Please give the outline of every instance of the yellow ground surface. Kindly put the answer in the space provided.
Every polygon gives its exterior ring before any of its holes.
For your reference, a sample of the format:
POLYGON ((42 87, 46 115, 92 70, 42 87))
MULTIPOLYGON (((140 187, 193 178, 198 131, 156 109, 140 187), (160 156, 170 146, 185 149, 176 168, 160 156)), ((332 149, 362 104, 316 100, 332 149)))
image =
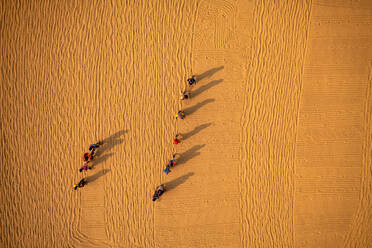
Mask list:
POLYGON ((372 4, 371 0, 255 1, 232 0, 176 1, 167 0, 151 1, 3 1, 0 6, 1 20, 1 75, 0 212, 1 224, 0 247, 260 247, 372 247, 372 169, 371 162, 372 4), (83 154, 90 144, 99 140, 104 141, 91 171, 79 173, 83 154), (194 73, 198 81, 192 90, 192 100, 179 101, 179 92, 186 87, 186 78, 194 73), (158 202, 150 201, 154 190, 162 182, 168 189, 158 202), (177 153, 177 164, 167 176, 162 171, 173 153, 177 153), (72 190, 72 185, 87 176, 88 185, 77 191, 72 190), (175 145, 171 141, 176 133, 181 133, 184 138, 181 144, 175 145), (175 120, 175 114, 180 108, 186 112, 185 120, 175 120))

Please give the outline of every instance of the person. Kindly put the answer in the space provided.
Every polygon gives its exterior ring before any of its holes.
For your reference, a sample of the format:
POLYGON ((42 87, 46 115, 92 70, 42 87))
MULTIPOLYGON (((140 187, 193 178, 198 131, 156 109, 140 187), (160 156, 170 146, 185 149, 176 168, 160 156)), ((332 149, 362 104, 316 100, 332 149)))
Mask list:
POLYGON ((84 164, 81 168, 80 166, 79 172, 82 172, 83 170, 88 171, 86 170, 91 169, 93 168, 88 166, 88 162, 87 162, 85 163, 84 164))
POLYGON ((94 144, 91 144, 89 147, 89 151, 91 151, 91 156, 93 157, 94 154, 96 149, 102 144, 102 141, 100 141, 94 144))
POLYGON ((89 149, 90 151, 99 147, 99 144, 97 143, 95 144, 91 144, 89 147, 89 149))
POLYGON ((176 120, 177 118, 184 119, 185 117, 185 113, 184 112, 180 110, 180 112, 179 110, 176 116, 176 120))
POLYGON ((181 92, 181 96, 180 99, 182 100, 186 100, 190 98, 191 98, 191 93, 190 92, 185 90, 186 91, 181 92))
POLYGON ((83 180, 82 178, 78 184, 74 184, 73 186, 74 190, 78 190, 76 189, 84 187, 87 183, 88 183, 84 177, 83 180))
POLYGON ((169 161, 167 166, 174 167, 176 163, 175 156, 177 155, 173 154, 172 156, 172 160, 169 161))
POLYGON ((193 75, 192 77, 187 79, 189 86, 193 86, 193 84, 196 84, 195 76, 193 75))
POLYGON ((173 143, 176 145, 180 143, 181 143, 180 138, 179 140, 180 134, 176 134, 175 139, 174 137, 173 143))
POLYGON ((83 161, 86 162, 88 162, 93 159, 93 158, 92 154, 86 153, 84 153, 83 157, 83 161))
POLYGON ((168 164, 165 169, 162 171, 167 175, 171 172, 170 167, 168 164))
POLYGON ((99 147, 101 147, 99 146, 103 144, 103 141, 98 141, 97 143, 93 144, 92 143, 89 147, 89 150, 95 149, 99 147))
POLYGON ((152 201, 155 201, 160 198, 161 195, 165 192, 165 188, 164 185, 160 185, 156 190, 152 198, 152 201))

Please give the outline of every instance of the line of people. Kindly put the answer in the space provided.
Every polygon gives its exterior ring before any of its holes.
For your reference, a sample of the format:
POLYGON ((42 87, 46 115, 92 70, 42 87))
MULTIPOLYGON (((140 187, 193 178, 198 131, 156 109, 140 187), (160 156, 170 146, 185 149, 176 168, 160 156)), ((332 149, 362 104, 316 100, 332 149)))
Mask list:
MULTIPOLYGON (((79 168, 79 172, 87 171, 93 169, 93 166, 88 165, 93 161, 96 155, 96 150, 104 143, 101 141, 98 142, 90 145, 89 148, 89 152, 83 154, 83 159, 84 165, 79 168)), ((82 178, 78 183, 73 185, 73 189, 76 190, 79 188, 81 188, 88 184, 88 182, 86 178, 82 178)))
MULTIPOLYGON (((187 79, 188 85, 188 89, 181 91, 181 95, 180 100, 186 100, 191 99, 191 89, 196 83, 196 81, 195 76, 190 77, 192 78, 187 79)), ((162 194, 166 191, 165 185, 163 184, 159 186, 158 186, 155 191, 152 198, 152 201, 155 201, 159 199, 162 194)), ((163 169, 163 172, 167 175, 171 172, 170 168, 175 166, 176 162, 176 157, 177 153, 172 155, 172 159, 168 161, 168 162, 165 169, 163 169)), ((181 120, 185 119, 186 116, 184 112, 185 111, 179 110, 176 115, 176 119, 181 119, 181 120)), ((173 139, 173 143, 176 145, 180 143, 181 143, 182 136, 180 134, 176 134, 175 138, 173 139)))
MULTIPOLYGON (((89 146, 89 152, 83 154, 83 158, 84 164, 79 168, 79 172, 87 171, 93 169, 93 166, 88 165, 95 159, 96 151, 104 142, 100 141, 96 143, 89 146)), ((192 86, 196 84, 195 76, 190 77, 192 78, 187 79, 189 90, 182 90, 180 100, 186 100, 191 99, 191 92, 190 90, 192 86)), ((171 160, 167 163, 166 167, 163 171, 167 176, 171 172, 170 168, 175 166, 176 162, 176 154, 173 154, 171 160)), ((158 186, 153 196, 152 200, 155 201, 166 191, 164 183, 163 185, 158 186)), ((87 180, 84 176, 78 183, 73 185, 73 189, 76 190, 83 187, 88 184, 87 180)), ((176 119, 184 119, 185 115, 184 111, 180 110, 176 114, 176 119)), ((177 134, 173 140, 174 145, 181 143, 181 135, 177 134)))

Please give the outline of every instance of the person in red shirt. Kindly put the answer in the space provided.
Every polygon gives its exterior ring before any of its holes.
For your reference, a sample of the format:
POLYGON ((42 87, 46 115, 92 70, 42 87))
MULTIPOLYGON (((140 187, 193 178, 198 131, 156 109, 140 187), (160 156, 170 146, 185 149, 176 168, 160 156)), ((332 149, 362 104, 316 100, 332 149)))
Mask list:
POLYGON ((88 162, 93 159, 92 155, 88 153, 85 153, 83 156, 83 160, 84 162, 88 162))
POLYGON ((173 143, 176 145, 180 143, 181 143, 181 141, 179 137, 180 137, 180 134, 176 134, 175 139, 174 137, 173 143))

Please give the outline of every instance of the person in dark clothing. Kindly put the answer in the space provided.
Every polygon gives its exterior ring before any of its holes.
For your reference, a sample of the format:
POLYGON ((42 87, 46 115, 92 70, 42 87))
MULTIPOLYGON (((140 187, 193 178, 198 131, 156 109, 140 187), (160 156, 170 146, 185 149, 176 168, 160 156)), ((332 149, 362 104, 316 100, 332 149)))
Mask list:
POLYGON ((172 161, 171 159, 168 163, 168 166, 172 167, 175 166, 176 162, 175 157, 177 155, 173 154, 172 157, 172 161))
POLYGON ((74 190, 78 190, 76 189, 84 187, 87 183, 88 183, 84 177, 83 180, 82 178, 78 184, 74 184, 73 186, 74 190))
POLYGON ((188 83, 190 87, 194 85, 195 84, 196 84, 195 76, 191 76, 193 77, 187 79, 188 83))
POLYGON ((185 90, 186 91, 182 91, 181 94, 180 100, 187 100, 191 98, 191 93, 190 92, 185 90))
POLYGON ((165 192, 165 188, 164 185, 160 185, 156 190, 152 198, 152 201, 155 201, 160 198, 161 195, 165 192))
POLYGON ((95 153, 95 150, 100 147, 101 144, 102 146, 102 141, 100 141, 94 144, 91 144, 89 147, 89 151, 91 151, 91 154, 90 152, 91 157, 93 157, 95 153))

